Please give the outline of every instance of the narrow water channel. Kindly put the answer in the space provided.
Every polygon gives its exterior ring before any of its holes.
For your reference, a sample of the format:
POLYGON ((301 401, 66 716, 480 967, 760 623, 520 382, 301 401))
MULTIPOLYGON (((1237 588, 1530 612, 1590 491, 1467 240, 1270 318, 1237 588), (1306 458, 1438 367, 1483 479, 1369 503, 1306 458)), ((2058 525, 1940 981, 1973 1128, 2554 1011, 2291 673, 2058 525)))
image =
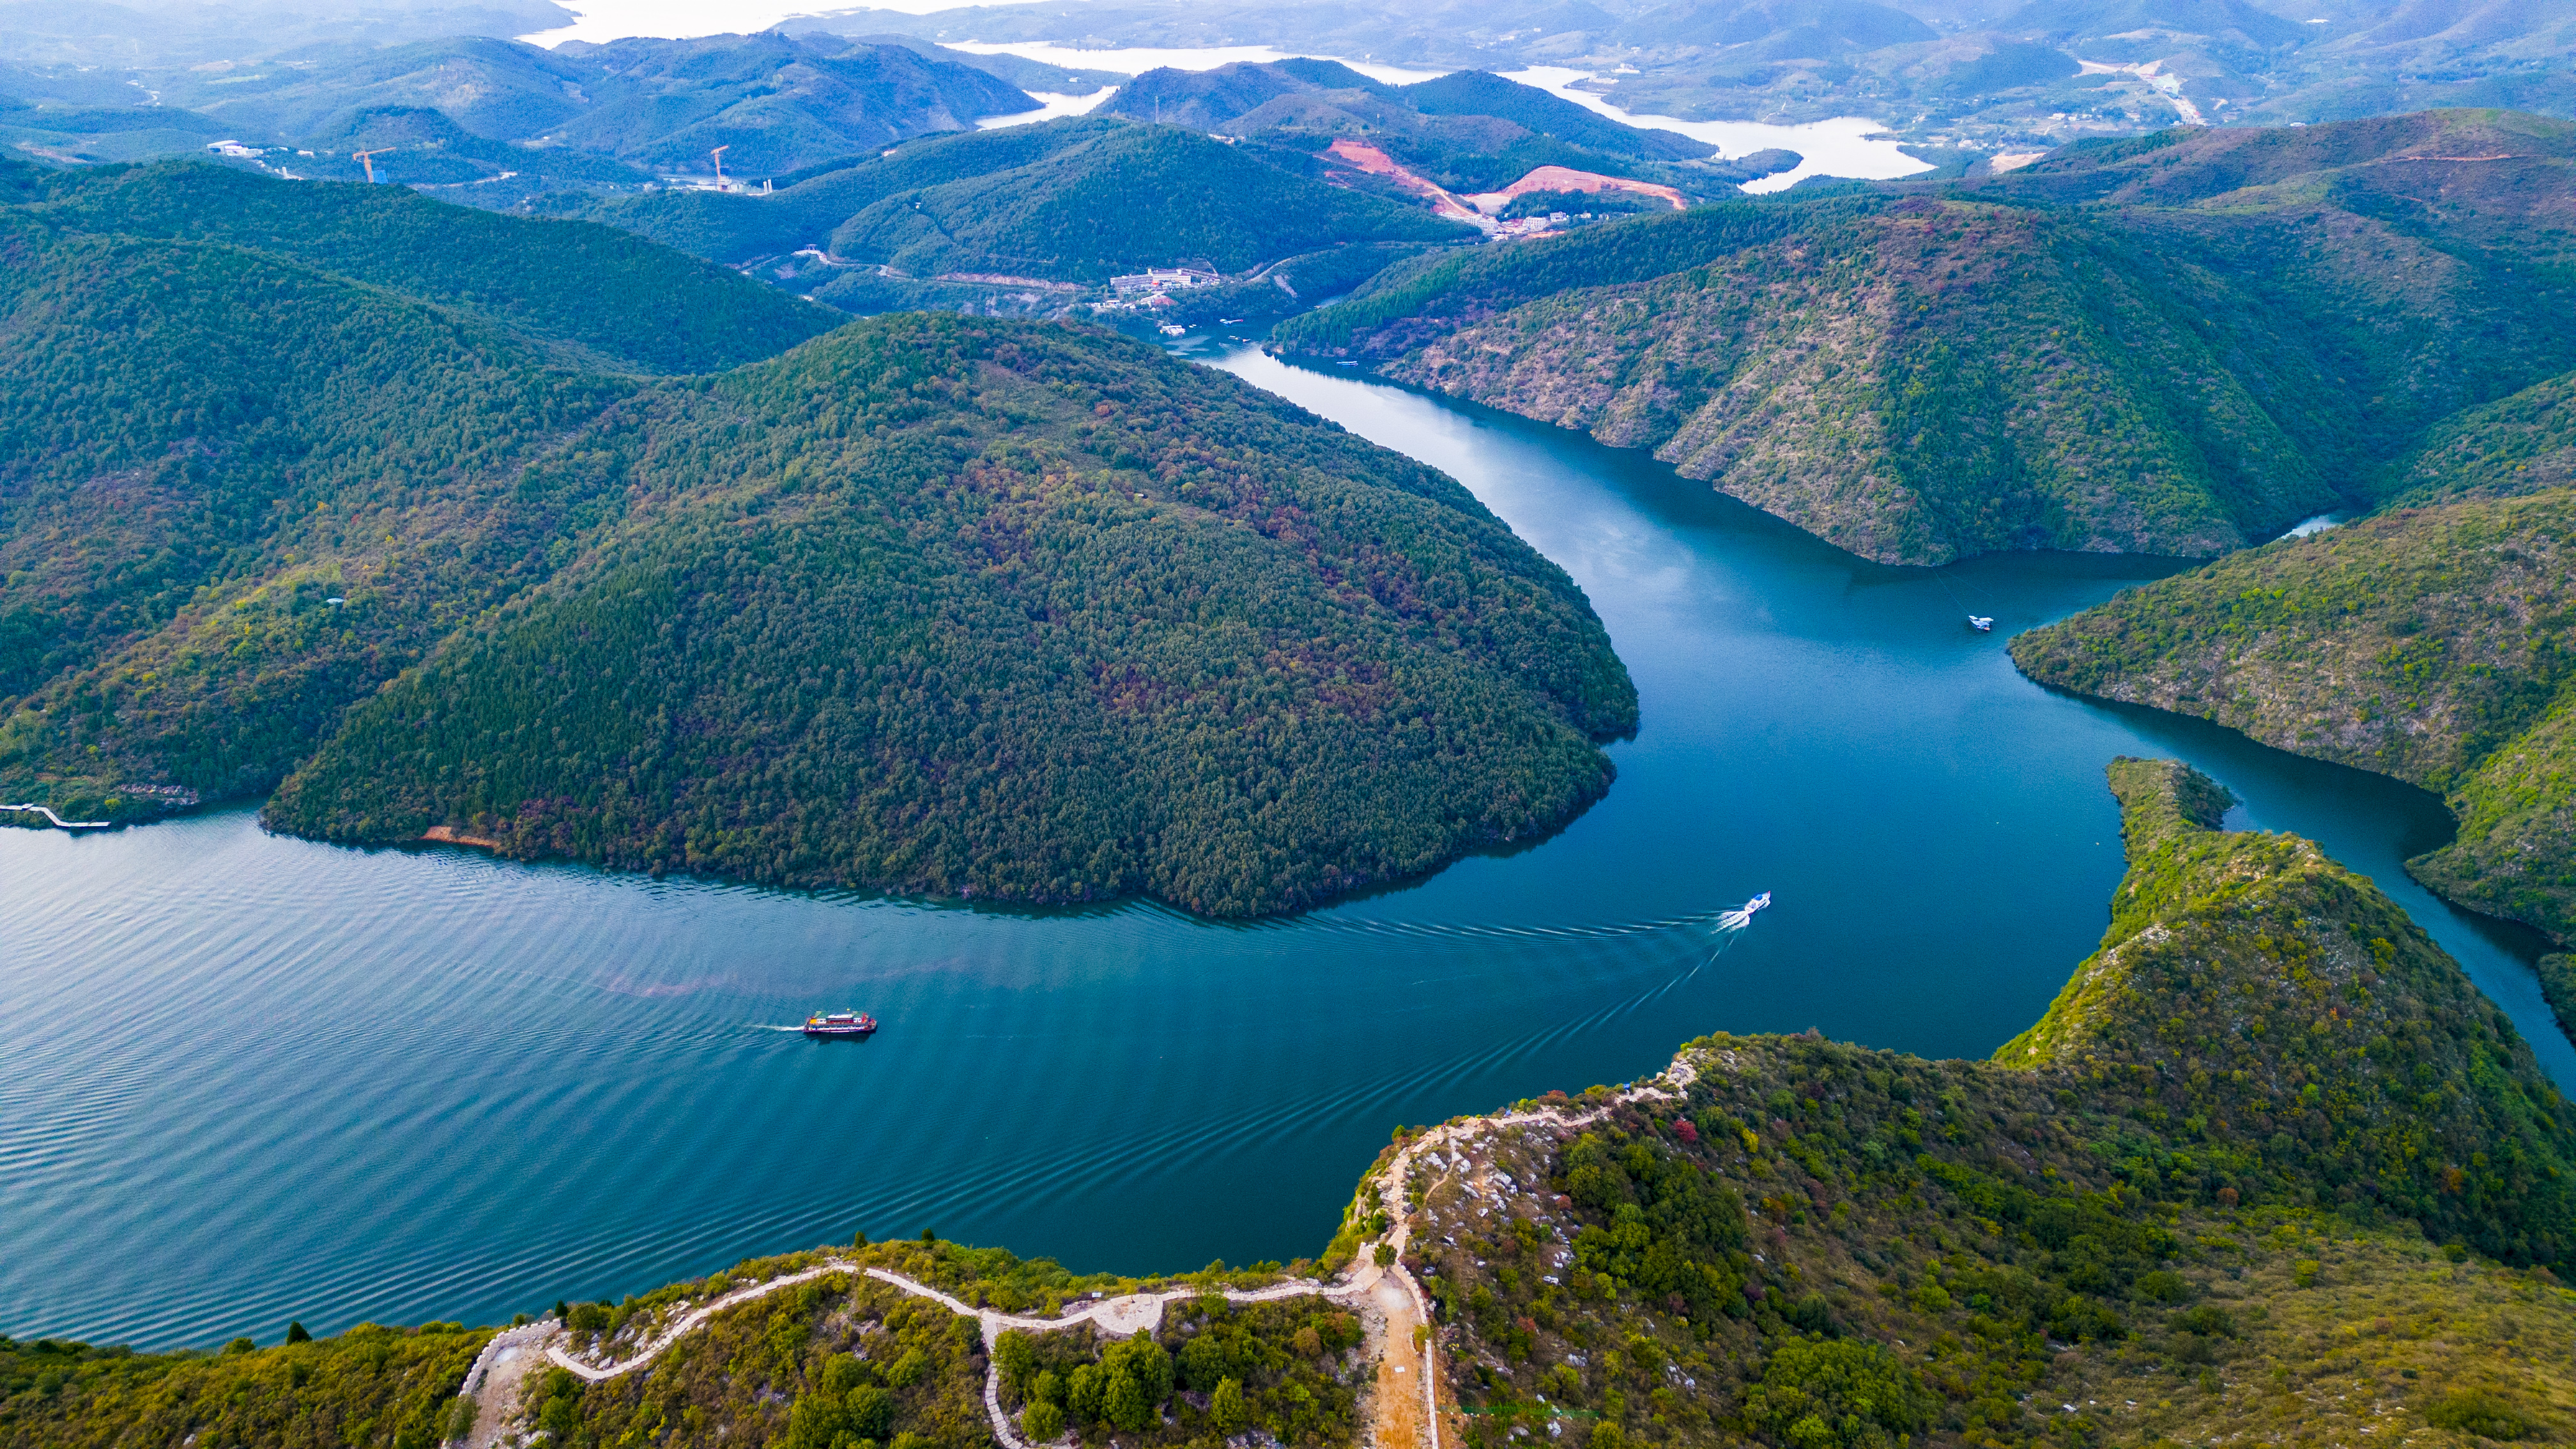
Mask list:
POLYGON ((463 850, 360 851, 265 836, 243 809, 103 836, 0 830, 0 1242, 0 1332, 167 1346, 376 1321, 497 1320, 567 1298, 617 1297, 758 1253, 926 1229, 1093 1269, 1163 1271, 1313 1253, 1389 1128, 1655 1070, 1679 1040, 1706 1031, 1805 1030, 1924 1055, 1983 1054, 2033 1020, 2099 935, 2122 863, 2102 766, 2117 753, 2181 754, 2244 797, 2239 824, 2301 830, 2391 890, 2512 1014, 2561 1083, 2576 1082, 2576 1058, 2539 1003, 2527 935, 2448 911, 2397 868, 2444 836, 2440 802, 2392 781, 2293 758, 2206 726, 2049 695, 2014 674, 2003 640, 2173 565, 2070 555, 1981 560, 1936 572, 1865 565, 1651 462, 1547 428, 1340 375, 1292 370, 1247 348, 1220 365, 1456 476, 1587 589, 1641 688, 1644 721, 1610 797, 1555 838, 1297 920, 1216 926, 1145 904, 1054 913, 961 908, 503 864, 463 850), (867 1044, 815 1044, 782 1029, 811 1008, 847 1005, 885 1021, 867 1044), (1767 888, 1778 904, 1738 938, 1712 932, 1707 915, 1767 888))

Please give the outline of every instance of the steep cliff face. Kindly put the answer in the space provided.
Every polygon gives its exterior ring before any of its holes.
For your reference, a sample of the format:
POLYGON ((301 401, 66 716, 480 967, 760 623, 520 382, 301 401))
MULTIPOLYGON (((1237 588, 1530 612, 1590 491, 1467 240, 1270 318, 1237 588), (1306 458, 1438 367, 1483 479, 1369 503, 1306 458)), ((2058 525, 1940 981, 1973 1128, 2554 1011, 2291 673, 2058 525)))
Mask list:
POLYGON ((2447 793, 2462 822, 2456 841, 2409 864, 2424 882, 2474 907, 2526 921, 2563 938, 2576 928, 2576 788, 2567 771, 2576 731, 2562 694, 2576 670, 2566 637, 2576 606, 2568 591, 2576 496, 2563 488, 2503 501, 2476 500, 2391 514, 2222 560, 2202 570, 2134 589, 2071 619, 2015 639, 2013 658, 2033 679, 2070 690, 2207 718, 2286 749, 2396 776, 2447 793))

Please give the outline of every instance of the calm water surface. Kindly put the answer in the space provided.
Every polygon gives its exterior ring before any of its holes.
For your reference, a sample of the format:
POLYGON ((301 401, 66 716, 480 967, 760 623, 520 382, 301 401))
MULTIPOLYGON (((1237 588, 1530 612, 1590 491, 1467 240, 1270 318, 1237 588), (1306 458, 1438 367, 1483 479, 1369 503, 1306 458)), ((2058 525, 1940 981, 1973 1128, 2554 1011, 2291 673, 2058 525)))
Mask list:
POLYGON ((1606 801, 1540 846, 1464 862, 1428 882, 1288 922, 1211 926, 1150 906, 1019 914, 506 865, 463 850, 359 851, 266 836, 244 810, 103 836, 0 832, 0 1331, 163 1346, 431 1317, 489 1322, 568 1298, 619 1296, 760 1253, 925 1228, 1093 1269, 1156 1271, 1313 1253, 1389 1128, 1656 1070, 1679 1040, 1706 1030, 1803 1030, 1926 1054, 1983 1054, 2032 1021, 2098 937, 2122 863, 2102 767, 2116 753, 2182 754, 2244 797, 2239 823, 2304 831, 2393 892, 2513 1015, 2561 1083, 2576 1082, 2576 1058, 2539 1003, 2527 936, 2449 911, 2406 880, 2397 863, 2445 838, 2440 803, 2391 781, 2281 755, 2208 727, 2046 694, 2011 671, 2003 640, 2160 571, 2151 561, 2052 556, 1986 560, 1935 572, 1865 565, 1651 463, 1541 427, 1239 352, 1222 363, 1368 436, 1449 470, 1587 588, 1642 690, 1644 724, 1606 801), (781 1029, 815 1006, 871 1009, 887 1028, 868 1044, 813 1044, 781 1029), (1690 921, 1766 888, 1779 904, 1732 943, 1690 921), (1993 636, 1964 629, 1968 610, 1998 616, 1993 636))

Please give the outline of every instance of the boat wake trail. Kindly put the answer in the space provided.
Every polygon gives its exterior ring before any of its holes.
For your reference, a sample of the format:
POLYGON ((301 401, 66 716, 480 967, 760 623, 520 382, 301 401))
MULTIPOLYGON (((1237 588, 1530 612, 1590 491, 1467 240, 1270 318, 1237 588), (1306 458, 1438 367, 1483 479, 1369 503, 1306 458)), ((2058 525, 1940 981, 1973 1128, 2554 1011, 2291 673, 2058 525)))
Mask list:
POLYGON ((1741 930, 1749 926, 1754 914, 1768 907, 1771 902, 1771 893, 1766 891, 1750 899, 1742 907, 1721 913, 1716 917, 1717 925, 1730 930, 1741 930))
POLYGON ((1469 923, 1411 922, 1327 917, 1298 923, 1309 930, 1428 939, 1504 940, 1533 942, 1624 939, 1681 932, 1696 928, 1741 929, 1749 923, 1751 914, 1769 904, 1768 892, 1741 908, 1652 921, 1570 926, 1528 926, 1469 923))

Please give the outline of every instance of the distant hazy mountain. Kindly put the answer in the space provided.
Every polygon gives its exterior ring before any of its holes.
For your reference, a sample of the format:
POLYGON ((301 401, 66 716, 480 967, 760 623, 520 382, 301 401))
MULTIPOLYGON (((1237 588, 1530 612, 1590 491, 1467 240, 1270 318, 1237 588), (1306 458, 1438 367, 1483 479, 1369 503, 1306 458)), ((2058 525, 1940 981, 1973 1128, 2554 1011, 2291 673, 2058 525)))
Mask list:
MULTIPOLYGON (((210 77, 234 73, 232 67, 330 45, 378 46, 422 39, 463 35, 520 35, 571 24, 575 16, 548 0, 427 0, 415 5, 377 0, 316 0, 312 3, 202 3, 198 0, 132 0, 124 5, 92 0, 8 0, 0 5, 0 89, 28 99, 80 99, 80 77, 106 75, 121 87, 127 70, 172 70, 211 64, 210 77)), ((144 98, 128 89, 126 99, 144 98)))
MULTIPOLYGON (((1342 137, 1367 142, 1415 173, 1455 193, 1501 191, 1546 166, 1651 182, 1694 197, 1732 193, 1746 180, 1798 165, 1795 153, 1773 150, 1735 162, 1715 161, 1716 148, 1672 132, 1628 127, 1558 96, 1484 71, 1465 70, 1409 86, 1388 86, 1334 61, 1307 58, 1268 63, 1234 63, 1201 72, 1162 68, 1141 74, 1098 109, 1102 113, 1163 122, 1266 143, 1262 155, 1291 169, 1316 171, 1338 163, 1323 150, 1342 137)), ((1335 179, 1352 185, 1370 182, 1365 176, 1337 172, 1335 179)))
MULTIPOLYGON (((521 41, 469 36, 388 44, 334 43, 279 57, 166 68, 139 65, 114 86, 65 84, 69 62, 41 74, 0 72, 0 143, 54 164, 84 164, 199 151, 210 138, 286 148, 261 163, 286 175, 354 178, 361 174, 346 158, 352 148, 394 148, 377 166, 379 177, 406 184, 507 185, 453 198, 502 205, 551 186, 643 185, 654 171, 709 174, 713 149, 725 146, 728 170, 755 178, 864 153, 922 134, 971 128, 981 117, 1033 110, 1040 103, 968 57, 908 39, 866 44, 827 34, 764 34, 679 41, 634 39, 599 45, 571 42, 550 50, 521 41)), ((148 18, 122 11, 89 24, 148 25, 148 18)))
POLYGON ((1693 118, 1796 122, 1842 115, 1868 116, 1923 144, 2015 149, 2194 122, 2313 122, 2442 106, 2505 106, 2559 115, 2576 114, 2576 7, 2519 0, 1828 0, 1589 0, 1282 5, 1263 0, 1070 0, 1045 5, 971 7, 913 16, 870 10, 825 15, 799 25, 900 32, 935 40, 1038 40, 1077 45, 1264 45, 1352 59, 1504 71, 1531 65, 1577 66, 1599 74, 1610 97, 1629 110, 1693 118))
POLYGON ((1088 117, 921 141, 807 178, 771 197, 668 192, 611 201, 589 215, 712 259, 737 264, 809 247, 827 250, 839 264, 890 267, 907 278, 930 279, 946 274, 997 274, 1068 283, 1094 283, 1151 266, 1191 263, 1229 272, 1343 243, 1458 241, 1476 234, 1409 201, 1328 186, 1189 129, 1088 117))
POLYGON ((1640 160, 1680 161, 1710 158, 1717 148, 1674 133, 1629 127, 1544 91, 1480 71, 1463 71, 1406 87, 1390 86, 1330 60, 1291 59, 1273 63, 1234 63, 1207 70, 1158 69, 1139 75, 1101 108, 1103 112, 1248 135, 1275 128, 1331 129, 1357 133, 1386 130, 1419 131, 1437 127, 1439 119, 1504 121, 1520 137, 1545 136, 1601 154, 1640 160), (1289 106, 1274 104, 1293 97, 1301 100, 1289 106))
POLYGON ((857 43, 902 45, 932 57, 976 68, 1026 92, 1085 96, 1128 82, 1127 72, 1061 66, 1008 53, 981 54, 945 48, 912 35, 893 33, 850 35, 804 17, 792 17, 773 28, 775 33, 802 36, 840 36, 857 43))
MULTIPOLYGON (((2294 128, 2214 128, 2083 144, 2001 177, 1699 207, 1547 241, 1453 253, 1390 270, 1345 302, 1282 324, 1279 344, 1639 448, 1851 551, 1886 562, 1936 564, 1971 554, 2033 548, 2209 556, 2265 542, 2305 515, 2366 505, 2424 480, 2383 471, 2447 436, 2446 456, 2503 454, 2546 471, 2556 448, 2539 393, 2461 433, 2436 436, 2444 423, 2576 369, 2568 220, 2576 208, 2576 125, 2515 113, 2450 111, 2294 128)), ((2498 487, 2495 468, 2462 486, 2498 487)))
POLYGON ((756 177, 873 149, 910 136, 969 127, 980 117, 1034 109, 1038 102, 983 71, 897 45, 852 44, 834 37, 763 34, 682 41, 631 39, 600 45, 571 42, 550 51, 523 42, 477 39, 425 42, 360 53, 223 89, 188 86, 173 96, 250 134, 299 139, 326 134, 335 118, 355 109, 401 106, 434 109, 478 136, 593 153, 656 169, 707 172, 713 147, 728 146, 727 166, 756 177))
MULTIPOLYGON (((1074 0, 955 8, 925 15, 861 8, 797 17, 763 36, 565 46, 548 53, 504 39, 561 24, 566 13, 542 0, 424 0, 424 9, 363 8, 319 18, 282 7, 0 1, 0 147, 62 165, 192 150, 191 124, 141 116, 106 126, 49 112, 184 107, 217 116, 240 138, 298 145, 344 111, 431 108, 484 140, 579 148, 652 170, 701 169, 714 146, 748 174, 773 174, 1033 104, 1024 92, 1087 94, 1118 85, 1117 113, 1196 125, 1233 102, 1174 80, 940 49, 941 41, 1038 41, 1073 47, 1266 45, 1286 52, 1448 71, 1572 67, 1627 111, 1687 118, 1791 122, 1866 116, 1948 163, 2184 124, 2312 123, 2429 108, 2490 106, 2576 116, 2576 6, 2532 0, 1417 0, 1204 0, 1074 0)), ((1313 130, 1323 111, 1307 91, 1352 89, 1337 80, 1266 93, 1313 130)), ((1566 123, 1505 116, 1526 130, 1585 147, 1566 123)))

